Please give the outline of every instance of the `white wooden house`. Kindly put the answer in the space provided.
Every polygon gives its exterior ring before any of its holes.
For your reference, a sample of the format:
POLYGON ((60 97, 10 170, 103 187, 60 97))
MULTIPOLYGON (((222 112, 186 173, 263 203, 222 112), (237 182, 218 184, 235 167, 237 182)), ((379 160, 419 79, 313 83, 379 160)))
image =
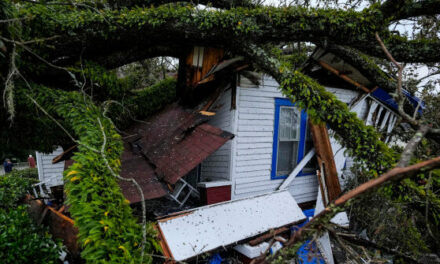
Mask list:
MULTIPOLYGON (((186 90, 178 90, 180 98, 198 104, 187 110, 183 105, 173 104, 153 116, 144 124, 129 128, 133 139, 124 141, 121 176, 135 179, 140 183, 145 199, 154 199, 168 195, 181 206, 193 195, 203 198, 208 206, 196 208, 181 214, 159 220, 160 235, 166 237, 167 245, 161 245, 170 251, 171 255, 179 253, 182 260, 253 237, 270 229, 301 222, 306 218, 299 208, 315 208, 316 215, 329 201, 319 188, 326 180, 318 179, 314 144, 311 136, 307 114, 283 96, 276 81, 268 75, 261 75, 257 85, 255 79, 248 79, 238 72, 244 65, 236 65, 241 59, 233 59, 218 63, 223 54, 222 50, 195 48, 187 60, 187 71, 178 77, 185 76, 186 90), (209 247, 196 252, 192 247, 183 246, 194 237, 187 234, 189 229, 199 233, 195 241, 205 239, 209 247), (281 222, 268 222, 259 227, 255 221, 271 219, 274 214, 280 214, 281 222), (206 236, 200 235, 203 230, 210 230, 216 234, 206 236), (283 205, 289 206, 291 215, 283 214, 283 205), (196 96, 209 90, 203 101, 196 96), (214 239, 217 233, 226 234, 220 239, 214 239), (274 200, 274 207, 266 202, 274 200), (244 232, 243 226, 250 228, 244 232), (255 219, 247 215, 256 215, 255 219)), ((383 133, 383 141, 390 142, 390 134, 397 122, 396 104, 389 94, 372 83, 357 70, 329 53, 318 51, 313 56, 315 61, 307 66, 307 72, 320 82, 362 120, 383 133)), ((60 148, 50 155, 37 153, 39 178, 49 186, 62 185, 62 172, 65 166, 63 160, 68 160, 77 148, 73 146, 64 152, 60 148)), ((350 171, 353 161, 329 131, 325 133, 325 139, 332 146, 327 151, 334 166, 334 177, 343 190, 345 181, 351 175, 350 171)), ((132 185, 120 183, 123 194, 132 204, 140 201, 139 193, 132 185)), ((325 259, 332 260, 329 236, 324 234, 317 242, 320 251, 325 259)), ((423 108, 422 101, 407 94, 408 101, 420 112, 423 108)), ((242 244, 242 252, 260 250, 242 244)), ((346 216, 336 216, 338 224, 348 221, 346 216)))
MULTIPOLYGON (((237 199, 253 196, 277 190, 293 169, 302 159, 309 149, 314 146, 307 132, 307 112, 299 111, 297 107, 282 95, 275 80, 268 76, 263 76, 260 85, 254 85, 242 76, 237 87, 236 109, 231 109, 231 90, 227 90, 218 100, 212 109, 217 114, 208 122, 222 129, 232 133, 236 136, 203 162, 201 168, 201 182, 212 181, 218 185, 220 181, 231 185, 231 199, 237 199)), ((391 130, 397 119, 397 115, 388 107, 373 97, 367 95, 350 107, 359 117, 371 123, 374 111, 378 115, 384 115, 381 121, 377 117, 374 125, 383 129, 391 130)), ((315 167, 302 169, 289 186, 289 190, 298 203, 302 203, 316 200, 318 185, 315 167)), ((326 87, 328 91, 332 92, 342 101, 350 105, 364 92, 331 87, 326 87)), ((344 168, 348 170, 350 161, 337 141, 332 140, 332 145, 338 171, 341 175, 344 168)))
MULTIPOLYGON (((207 123, 213 126, 233 134, 234 138, 225 143, 216 151, 206 157, 196 171, 196 181, 199 188, 205 189, 222 187, 230 190, 230 199, 234 200, 272 192, 280 189, 287 189, 299 204, 316 200, 319 185, 313 160, 306 164, 299 164, 313 147, 313 143, 308 128, 307 112, 301 111, 280 92, 278 83, 269 76, 262 74, 258 85, 238 73, 235 83, 228 84, 206 111, 216 112, 207 123), (298 164, 304 166, 298 170, 298 164), (284 181, 289 177, 288 184, 284 181)), ((310 63, 308 71, 316 76, 318 72, 320 81, 331 92, 369 125, 372 125, 384 133, 384 141, 390 141, 390 133, 398 119, 395 109, 395 102, 386 92, 376 87, 358 71, 329 53, 319 51, 314 54, 315 63, 310 63), (342 74, 352 80, 349 84, 341 79, 342 74)), ((37 158, 40 181, 46 182, 50 186, 61 185, 64 162, 52 164, 51 160, 62 152, 60 148, 51 154, 37 153, 37 158)), ((334 158, 341 185, 343 187, 345 178, 350 176, 351 159, 329 131, 334 158)), ((215 54, 208 59, 199 57, 200 64, 205 61, 212 63, 218 60, 219 55, 215 54)), ((218 67, 222 70, 228 67, 221 63, 204 72, 212 75, 218 67)), ((412 104, 421 104, 418 98, 408 97, 412 104)), ((201 75, 197 68, 192 70, 191 74, 201 75)))

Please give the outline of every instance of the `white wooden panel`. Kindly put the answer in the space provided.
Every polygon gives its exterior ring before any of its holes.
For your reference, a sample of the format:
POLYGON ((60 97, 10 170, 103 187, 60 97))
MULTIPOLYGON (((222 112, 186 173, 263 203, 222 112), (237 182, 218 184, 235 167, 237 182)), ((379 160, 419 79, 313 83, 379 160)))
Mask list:
POLYGON ((266 164, 268 165, 255 165, 247 166, 237 167, 236 170, 237 173, 242 172, 260 171, 263 170, 270 170, 270 164, 266 164))
POLYGON ((272 149, 266 148, 263 148, 259 149, 237 149, 236 152, 237 155, 245 155, 262 154, 270 154, 272 153, 272 149))
POLYGON ((254 165, 271 165, 272 162, 271 159, 253 159, 255 160, 250 160, 237 162, 237 167, 249 166, 254 165))
POLYGON ((374 125, 376 127, 378 127, 380 119, 380 117, 382 113, 385 109, 383 106, 379 106, 379 109, 377 113, 376 118, 374 125))
POLYGON ((247 90, 244 89, 240 90, 240 96, 246 97, 242 100, 247 100, 247 98, 254 98, 258 97, 263 98, 268 98, 279 97, 280 95, 280 93, 276 91, 272 90, 257 89, 251 90, 247 90))
POLYGON ((240 107, 238 109, 239 114, 267 114, 274 115, 274 111, 272 110, 275 108, 268 108, 270 109, 264 108, 253 108, 245 107, 242 105, 240 105, 240 107))
POLYGON ((237 172, 236 174, 237 178, 247 178, 254 177, 265 176, 267 180, 269 177, 270 179, 270 170, 260 170, 262 171, 250 172, 237 172))
POLYGON ((256 149, 267 148, 272 149, 272 143, 241 143, 237 144, 237 150, 244 149, 256 149))
POLYGON ((241 113, 240 115, 239 113, 239 119, 256 120, 271 120, 273 123, 274 117, 274 115, 272 114, 260 114, 256 113, 248 114, 241 113))
POLYGON ((372 121, 373 114, 376 109, 379 105, 378 103, 373 100, 371 103, 371 105, 369 109, 368 110, 368 114, 366 120, 366 124, 368 125, 372 125, 373 122, 372 121))
POLYGON ((273 136, 273 132, 259 132, 254 131, 250 132, 238 132, 237 131, 236 136, 238 139, 242 139, 248 137, 256 138, 257 137, 268 137, 272 138, 273 136))
POLYGON ((245 125, 239 124, 238 131, 241 132, 248 132, 252 131, 259 132, 273 132, 274 128, 272 124, 272 126, 261 126, 249 125, 245 125))
POLYGON ((220 247, 229 245, 241 240, 252 237, 272 229, 301 221, 306 218, 294 199, 287 191, 282 191, 256 197, 226 202, 200 208, 187 212, 180 216, 159 220, 158 224, 172 254, 175 261, 182 261, 195 256, 212 250, 220 247))
POLYGON ((268 103, 260 102, 256 102, 244 101, 240 101, 240 106, 242 107, 255 108, 259 108, 274 109, 275 107, 273 102, 266 102, 268 103))
POLYGON ((380 125, 379 130, 383 130, 385 126, 388 122, 389 121, 391 112, 389 111, 386 112, 381 124, 380 125))
POLYGON ((250 102, 267 103, 271 103, 273 102, 272 98, 274 97, 246 97, 241 100, 243 102, 250 102))
POLYGON ((64 184, 63 183, 64 161, 56 164, 52 164, 52 160, 63 152, 63 150, 60 146, 56 150, 49 154, 40 153, 38 152, 36 153, 37 163, 38 172, 40 181, 45 183, 46 187, 50 187, 64 184))
MULTIPOLYGON (((275 98, 282 98, 284 97, 279 90, 276 81, 269 77, 265 77, 258 88, 252 89, 242 89, 238 87, 238 95, 239 100, 237 105, 238 115, 237 131, 235 139, 236 149, 234 152, 234 171, 233 197, 247 197, 258 194, 275 191, 283 180, 271 180, 271 174, 273 139, 275 108, 275 98)), ((311 181, 308 176, 292 183, 299 190, 288 188, 293 193, 299 194, 309 193, 300 198, 303 203, 305 199, 314 200, 316 192, 316 179, 311 181)))
POLYGON ((269 126, 273 127, 274 123, 274 121, 272 120, 252 120, 240 119, 240 116, 238 121, 239 125, 244 125, 261 126, 269 126))
POLYGON ((252 143, 268 143, 272 144, 273 140, 273 138, 271 137, 238 137, 237 139, 237 143, 241 144, 252 143))
POLYGON ((267 179, 270 179, 270 170, 259 170, 261 171, 245 172, 237 172, 235 173, 238 179, 239 178, 247 178, 261 176, 267 176, 266 180, 267 179))
POLYGON ((270 159, 271 161, 272 156, 271 152, 270 154, 260 154, 248 155, 236 156, 236 161, 245 161, 252 160, 263 159, 265 160, 270 159))
MULTIPOLYGON (((233 142, 229 141, 224 145, 202 162, 201 169, 201 181, 204 181, 215 178, 217 179, 219 178, 227 180, 230 180, 231 175, 230 171, 231 155, 232 150, 231 149, 232 143, 233 142)), ((210 110, 216 112, 216 115, 211 118, 208 123, 221 129, 230 132, 232 127, 231 124, 232 124, 231 105, 231 90, 229 89, 224 92, 213 105, 210 110)))

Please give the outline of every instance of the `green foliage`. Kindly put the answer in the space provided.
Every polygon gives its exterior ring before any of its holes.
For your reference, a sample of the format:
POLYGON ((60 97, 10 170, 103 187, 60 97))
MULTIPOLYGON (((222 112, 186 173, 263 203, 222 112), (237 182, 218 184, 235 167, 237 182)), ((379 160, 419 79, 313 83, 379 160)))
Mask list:
POLYGON ((26 168, 28 169, 17 170, 13 170, 10 175, 13 177, 26 178, 31 179, 38 180, 38 169, 36 168, 26 168))
POLYGON ((37 226, 30 218, 27 212, 27 206, 20 205, 16 207, 8 209, 0 208, 0 258, 3 264, 24 264, 31 263, 46 264, 59 263, 58 257, 59 251, 59 247, 51 238, 51 237, 44 228, 37 226))
POLYGON ((34 168, 31 173, 31 170, 21 171, 13 170, 12 172, 0 177, 0 208, 5 210, 13 208, 23 199, 27 192, 30 188, 32 184, 36 183, 37 181, 34 177, 34 168), (27 177, 29 172, 31 177, 27 177))
MULTIPOLYGON (((140 246, 142 238, 141 226, 137 224, 127 200, 123 196, 113 172, 119 175, 120 165, 119 157, 122 153, 123 147, 121 139, 111 121, 103 116, 102 110, 86 99, 79 93, 73 92, 69 93, 54 91, 40 86, 37 97, 38 101, 49 109, 51 113, 55 113, 69 121, 73 130, 78 137, 79 149, 73 157, 74 163, 65 173, 65 190, 67 194, 67 202, 70 206, 70 212, 79 230, 78 240, 83 249, 81 256, 89 263, 139 263, 140 251, 140 246)), ((147 241, 145 252, 152 252, 155 244, 154 233, 151 226, 147 226, 147 241)), ((152 257, 145 257, 143 262, 150 263, 152 257)))
MULTIPOLYGON (((245 8, 235 8, 228 10, 197 9, 193 6, 171 5, 162 5, 158 7, 143 8, 139 7, 130 9, 124 8, 117 10, 102 10, 98 12, 90 8, 75 10, 68 6, 49 7, 41 5, 30 5, 20 10, 20 16, 33 16, 32 35, 52 35, 66 32, 72 36, 85 32, 98 35, 107 39, 114 39, 121 27, 137 30, 154 30, 168 25, 172 23, 178 28, 187 29, 196 28, 201 32, 209 33, 214 31, 221 32, 230 37, 237 36, 244 39, 252 39, 272 30, 267 26, 285 28, 289 35, 294 36, 298 34, 305 37, 309 32, 322 32, 329 36, 340 37, 353 41, 373 36, 370 32, 381 31, 380 25, 381 13, 375 8, 366 9, 362 13, 351 10, 315 9, 295 6, 283 8, 267 7, 259 7, 251 9, 245 8)), ((279 37, 287 37, 281 33, 279 37)))
POLYGON ((176 87, 177 81, 173 78, 169 78, 161 81, 151 86, 141 90, 133 91, 134 95, 127 104, 130 105, 129 109, 134 113, 136 117, 140 118, 144 118, 161 109, 165 106, 172 102, 176 100, 176 87))
POLYGON ((349 154, 359 161, 363 161, 370 170, 371 175, 377 176, 381 172, 391 167, 394 162, 394 153, 384 143, 380 141, 380 135, 373 127, 365 125, 363 121, 358 118, 355 113, 350 112, 346 104, 340 101, 331 93, 325 90, 325 88, 309 77, 298 71, 291 72, 281 69, 281 74, 277 75, 281 84, 280 88, 285 96, 298 103, 299 107, 306 109, 309 116, 313 122, 324 122, 332 129, 337 132, 336 136, 345 148, 347 147, 349 154), (343 141, 341 136, 343 134, 343 141))
POLYGON ((36 183, 35 174, 35 169, 21 171, 14 171, 3 176, 0 176, 0 258, 2 262, 6 264, 31 263, 58 263, 59 246, 52 240, 50 236, 44 228, 36 225, 30 218, 28 214, 26 205, 20 205, 20 203, 33 183, 36 183))
POLYGON ((391 248, 396 250, 418 258, 422 254, 430 251, 428 244, 429 236, 424 225, 419 220, 424 218, 423 214, 415 209, 412 204, 399 202, 383 192, 373 192, 358 198, 353 202, 350 208, 351 216, 351 223, 354 227, 356 231, 360 232, 365 229, 368 237, 379 245, 387 248, 391 248))

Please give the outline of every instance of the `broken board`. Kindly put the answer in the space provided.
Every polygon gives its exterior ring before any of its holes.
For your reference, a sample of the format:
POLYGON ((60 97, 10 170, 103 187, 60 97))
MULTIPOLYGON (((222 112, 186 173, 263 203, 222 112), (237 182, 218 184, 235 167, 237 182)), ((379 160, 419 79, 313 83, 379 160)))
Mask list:
POLYGON ((263 233, 269 230, 302 221, 306 218, 295 200, 288 191, 283 190, 271 193, 243 199, 225 202, 203 207, 197 208, 193 210, 183 212, 179 215, 175 215, 158 221, 159 230, 174 261, 182 261, 218 248, 227 246, 263 233))

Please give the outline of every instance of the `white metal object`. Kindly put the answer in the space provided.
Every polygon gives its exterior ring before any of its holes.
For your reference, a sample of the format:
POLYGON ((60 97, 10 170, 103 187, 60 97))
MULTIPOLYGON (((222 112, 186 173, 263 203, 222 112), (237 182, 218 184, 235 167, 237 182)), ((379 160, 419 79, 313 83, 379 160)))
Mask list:
POLYGON ((184 212, 181 215, 159 220, 158 225, 160 230, 175 261, 182 261, 217 248, 227 246, 239 241, 253 237, 269 230, 302 221, 306 218, 293 197, 288 192, 284 190, 245 199, 224 202, 199 208, 184 212))
POLYGON ((32 185, 32 191, 35 198, 50 198, 51 193, 50 189, 45 182, 42 182, 32 185))
MULTIPOLYGON (((327 230, 322 236, 317 239, 317 246, 326 264, 334 264, 332 250, 329 235, 327 230)), ((323 201, 320 188, 318 188, 318 193, 314 216, 316 216, 322 211, 323 211, 325 207, 323 201)))
POLYGON ((200 196, 199 192, 192 186, 184 180, 185 179, 180 178, 176 185, 174 190, 173 193, 169 194, 170 197, 179 204, 179 207, 182 207, 191 195, 195 195, 196 197, 200 196), (183 197, 180 197, 180 196, 185 188, 187 189, 187 190, 183 197))
POLYGON ((243 244, 235 246, 234 249, 235 250, 240 253, 251 259, 255 258, 259 256, 266 251, 269 246, 269 243, 265 242, 264 242, 254 246, 252 246, 248 244, 243 244))
POLYGON ((283 182, 279 187, 278 190, 282 190, 286 189, 299 173, 307 164, 313 157, 315 154, 315 150, 313 147, 304 157, 300 162, 289 175, 283 182))

